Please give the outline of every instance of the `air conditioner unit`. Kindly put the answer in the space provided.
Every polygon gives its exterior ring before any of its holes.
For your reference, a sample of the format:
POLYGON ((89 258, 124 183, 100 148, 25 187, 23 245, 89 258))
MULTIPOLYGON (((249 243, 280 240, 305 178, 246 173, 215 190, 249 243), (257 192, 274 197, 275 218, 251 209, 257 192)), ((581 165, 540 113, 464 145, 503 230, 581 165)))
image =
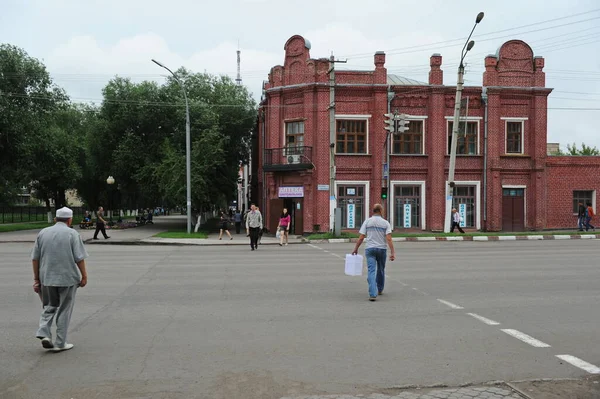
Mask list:
POLYGON ((288 155, 287 158, 287 163, 290 164, 297 164, 301 163, 301 156, 299 155, 288 155))

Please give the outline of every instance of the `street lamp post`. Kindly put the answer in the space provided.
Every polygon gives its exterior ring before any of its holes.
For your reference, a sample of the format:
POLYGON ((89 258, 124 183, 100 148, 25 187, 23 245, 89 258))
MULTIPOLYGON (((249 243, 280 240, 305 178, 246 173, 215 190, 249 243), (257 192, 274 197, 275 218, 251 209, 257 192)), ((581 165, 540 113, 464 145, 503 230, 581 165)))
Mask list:
POLYGON ((454 110, 452 134, 449 171, 448 176, 448 181, 445 192, 446 196, 446 203, 444 227, 444 232, 448 233, 450 230, 450 218, 452 206, 455 183, 454 179, 456 159, 456 154, 458 138, 460 113, 461 103, 461 99, 464 81, 464 66, 463 62, 466 55, 473 47, 475 42, 470 39, 476 27, 484 17, 484 13, 482 11, 477 15, 475 23, 462 49, 460 63, 458 69, 458 75, 454 110))
POLYGON ((153 59, 152 60, 154 63, 170 72, 181 88, 184 96, 186 108, 186 197, 187 219, 187 233, 191 234, 192 223, 191 206, 191 156, 190 154, 191 150, 190 127, 189 107, 187 95, 184 83, 167 67, 161 63, 153 59))
POLYGON ((114 185, 115 181, 115 180, 111 174, 106 180, 106 182, 109 186, 108 198, 109 202, 108 213, 109 211, 109 226, 112 225, 112 211, 113 213, 112 206, 114 205, 112 200, 113 192, 112 186, 114 185))

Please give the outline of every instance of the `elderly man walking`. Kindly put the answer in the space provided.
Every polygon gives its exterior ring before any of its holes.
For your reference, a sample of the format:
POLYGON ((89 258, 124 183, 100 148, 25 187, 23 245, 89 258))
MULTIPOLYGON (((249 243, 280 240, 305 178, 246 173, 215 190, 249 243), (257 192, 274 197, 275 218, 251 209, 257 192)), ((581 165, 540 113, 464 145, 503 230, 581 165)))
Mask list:
POLYGON ((73 213, 71 209, 64 207, 56 211, 56 222, 54 226, 41 230, 36 239, 32 253, 32 259, 34 279, 34 289, 37 293, 41 288, 43 308, 36 337, 40 339, 44 348, 56 351, 70 350, 74 345, 67 342, 67 333, 73 309, 76 291, 78 287, 84 287, 87 283, 87 275, 85 261, 88 255, 80 235, 77 231, 71 228, 73 213), (56 317, 56 342, 52 341, 51 326, 56 317))
POLYGON ((366 239, 366 248, 365 252, 368 269, 369 301, 375 301, 378 295, 383 294, 385 281, 385 268, 387 252, 386 245, 390 248, 390 260, 395 261, 395 250, 393 244, 391 235, 392 229, 390 223, 382 217, 383 208, 381 204, 375 204, 373 211, 373 215, 364 222, 359 231, 360 235, 352 254, 356 255, 361 244, 366 239))
POLYGON ((251 206, 251 211, 247 213, 246 222, 246 227, 247 233, 250 237, 250 242, 251 250, 257 249, 258 245, 259 234, 263 227, 263 221, 262 216, 260 212, 253 203, 251 206))

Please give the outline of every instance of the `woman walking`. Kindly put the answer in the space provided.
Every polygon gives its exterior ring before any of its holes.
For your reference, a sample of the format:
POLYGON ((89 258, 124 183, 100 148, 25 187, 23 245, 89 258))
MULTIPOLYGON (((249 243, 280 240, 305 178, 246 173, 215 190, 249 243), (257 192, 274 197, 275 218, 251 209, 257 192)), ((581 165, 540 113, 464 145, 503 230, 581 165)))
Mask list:
POLYGON ((219 239, 220 241, 222 238, 223 232, 224 232, 229 236, 230 240, 234 240, 230 233, 228 229, 228 217, 226 213, 225 212, 221 212, 220 222, 220 226, 219 239))
POLYGON ((585 223, 585 229, 587 232, 590 228, 594 230, 595 230, 595 226, 591 225, 591 221, 593 217, 594 216, 595 216, 593 208, 591 202, 587 202, 586 216, 585 223))
POLYGON ((288 246, 288 240, 291 218, 288 212, 287 208, 283 208, 282 214, 281 214, 278 226, 278 230, 280 234, 280 241, 279 246, 283 246, 284 237, 285 239, 285 245, 288 246))

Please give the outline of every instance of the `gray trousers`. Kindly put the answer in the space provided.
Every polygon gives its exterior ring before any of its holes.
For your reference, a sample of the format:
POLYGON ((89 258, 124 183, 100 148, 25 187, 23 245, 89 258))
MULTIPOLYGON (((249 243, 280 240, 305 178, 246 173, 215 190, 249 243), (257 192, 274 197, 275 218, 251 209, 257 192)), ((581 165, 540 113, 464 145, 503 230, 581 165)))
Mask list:
POLYGON ((40 318, 39 327, 36 336, 39 338, 48 338, 52 341, 52 336, 51 329, 53 320, 56 316, 56 333, 57 337, 55 345, 62 348, 67 342, 67 334, 73 309, 75 296, 78 286, 61 287, 43 286, 42 293, 43 311, 40 318))

